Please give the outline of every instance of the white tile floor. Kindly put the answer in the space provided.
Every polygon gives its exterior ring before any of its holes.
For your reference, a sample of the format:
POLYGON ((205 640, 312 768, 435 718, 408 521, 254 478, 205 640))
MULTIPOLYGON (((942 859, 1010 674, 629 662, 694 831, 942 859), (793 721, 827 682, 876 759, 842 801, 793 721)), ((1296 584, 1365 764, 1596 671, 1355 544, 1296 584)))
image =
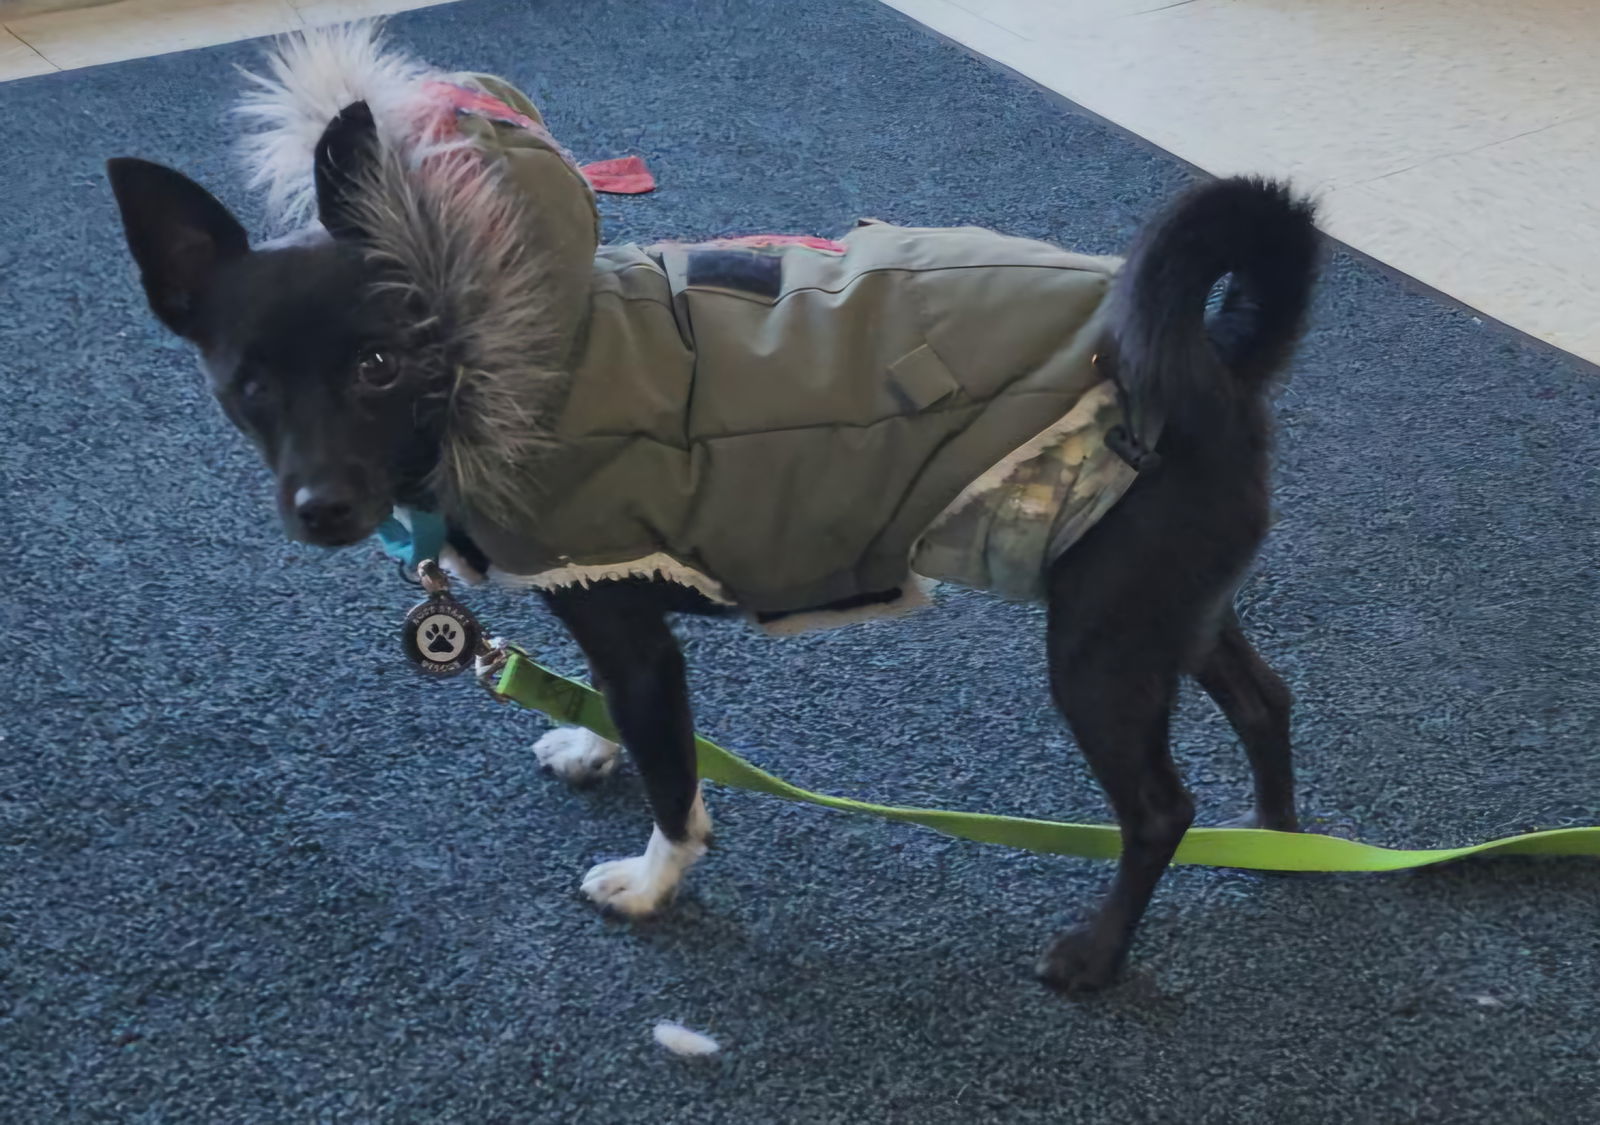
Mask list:
MULTIPOLYGON (((1600 363, 1600 66, 1600 3, 1591 0, 1063 0, 884 0, 909 15, 1211 172, 1285 173, 1323 196, 1325 226, 1333 235, 1487 313, 1600 363)), ((0 80, 264 35, 300 26, 423 6, 430 0, 136 0, 8 18, 0 0, 0 80)))
POLYGON ((1258 172, 1288 176, 1322 195, 1324 227, 1338 238, 1503 321, 1600 363, 1600 68, 1600 4, 1589 0, 1118 0, 885 0, 905 13, 1213 173, 1258 172))
MULTIPOLYGON (((119 0, 115 3, 6 17, 5 0, 0 0, 0 22, 9 38, 20 41, 46 63, 44 69, 69 69, 275 34, 286 30, 428 6, 450 0, 119 0)), ((5 45, 9 40, 0 39, 0 81, 39 72, 23 68, 28 59, 19 57, 15 65, 5 45)))

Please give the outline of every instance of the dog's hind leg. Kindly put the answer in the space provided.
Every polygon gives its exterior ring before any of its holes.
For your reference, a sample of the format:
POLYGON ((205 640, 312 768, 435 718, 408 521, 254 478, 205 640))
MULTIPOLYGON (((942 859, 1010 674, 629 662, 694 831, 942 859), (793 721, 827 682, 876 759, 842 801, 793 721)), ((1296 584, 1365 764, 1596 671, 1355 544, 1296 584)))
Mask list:
POLYGON ((1070 559, 1052 577, 1048 647, 1052 694, 1115 811, 1122 835, 1122 851, 1111 891, 1090 921, 1055 938, 1038 968, 1046 982, 1066 992, 1086 992, 1106 986, 1115 977, 1156 886, 1193 818, 1194 803, 1181 781, 1168 751, 1168 725, 1183 664, 1185 630, 1172 627, 1184 614, 1168 591, 1141 590, 1110 575, 1111 586, 1096 582, 1070 559))
POLYGON ((1051 567, 1048 577, 1049 651, 1053 694, 1118 816, 1124 848, 1109 896, 1090 923, 1055 940, 1040 966, 1046 980, 1069 991, 1098 987, 1111 981, 1158 882, 1193 819, 1193 802, 1178 778, 1168 748, 1168 725, 1180 675, 1208 665, 1212 684, 1234 688, 1234 715, 1248 731, 1264 770, 1269 812, 1284 817, 1288 782, 1286 741, 1275 722, 1288 714, 1273 696, 1273 685, 1236 630, 1214 656, 1225 606, 1270 527, 1270 420, 1265 394, 1303 325, 1319 249, 1311 206, 1278 184, 1235 178, 1195 188, 1145 229, 1119 272, 1111 296, 1100 370, 1118 383, 1133 434, 1159 417, 1158 460, 1141 465, 1125 496, 1051 567), (1205 318, 1206 295, 1226 273, 1232 296, 1212 324, 1205 318))
POLYGON ((693 729, 683 657, 665 615, 652 598, 647 584, 616 582, 550 592, 546 599, 586 655, 625 745, 640 771, 656 824, 644 854, 597 865, 588 872, 581 886, 585 894, 603 907, 631 916, 648 915, 670 900, 687 869, 704 854, 711 827, 697 780, 693 729))
POLYGON ((1255 805, 1252 813, 1231 823, 1235 826, 1298 831, 1290 737, 1291 693, 1279 676, 1268 666, 1243 633, 1231 610, 1222 626, 1215 646, 1201 661, 1194 675, 1205 691, 1216 702, 1243 743, 1254 775, 1255 805))

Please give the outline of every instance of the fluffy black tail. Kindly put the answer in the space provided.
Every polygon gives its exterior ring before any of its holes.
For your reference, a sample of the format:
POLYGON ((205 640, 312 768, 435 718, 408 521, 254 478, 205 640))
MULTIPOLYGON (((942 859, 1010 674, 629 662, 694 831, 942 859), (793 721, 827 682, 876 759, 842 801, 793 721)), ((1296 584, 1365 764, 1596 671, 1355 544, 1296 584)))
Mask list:
POLYGON ((1136 241, 1113 288, 1109 334, 1115 353, 1114 374, 1125 392, 1135 425, 1158 417, 1181 428, 1188 418, 1200 425, 1242 394, 1253 398, 1287 359, 1302 327, 1317 269, 1321 241, 1314 226, 1314 206, 1279 183, 1253 178, 1231 178, 1190 189, 1147 226, 1136 241), (1223 276, 1229 279, 1220 307, 1207 317, 1208 295, 1223 276))

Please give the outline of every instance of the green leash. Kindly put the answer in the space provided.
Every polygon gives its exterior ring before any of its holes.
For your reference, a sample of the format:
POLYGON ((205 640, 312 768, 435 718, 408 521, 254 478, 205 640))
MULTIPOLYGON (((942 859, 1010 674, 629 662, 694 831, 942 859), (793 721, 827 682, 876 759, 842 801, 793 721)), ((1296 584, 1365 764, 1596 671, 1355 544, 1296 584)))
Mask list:
MULTIPOLYGON (((1175 863, 1274 871, 1373 872, 1417 868, 1484 854, 1566 856, 1600 856, 1600 826, 1540 831, 1459 848, 1409 850, 1388 848, 1311 833, 1286 833, 1255 829, 1191 828, 1173 857, 1175 863)), ((1117 827, 1066 823, 1006 816, 886 806, 811 792, 777 778, 704 738, 696 736, 699 773, 702 779, 786 799, 925 826, 955 837, 1039 852, 1105 859, 1116 858, 1122 848, 1117 827)), ((619 739, 602 696, 593 688, 557 674, 516 650, 510 650, 493 691, 498 697, 545 714, 561 723, 583 727, 614 742, 619 739)))

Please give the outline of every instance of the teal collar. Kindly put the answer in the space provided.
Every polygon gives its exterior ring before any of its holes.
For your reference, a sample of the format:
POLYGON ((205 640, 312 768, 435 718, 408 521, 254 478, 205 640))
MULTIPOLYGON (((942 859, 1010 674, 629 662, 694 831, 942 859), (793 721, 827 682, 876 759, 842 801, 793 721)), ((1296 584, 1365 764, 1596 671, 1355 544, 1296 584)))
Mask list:
POLYGON ((438 560, 446 544, 446 525, 444 519, 436 514, 408 508, 395 507, 391 516, 378 527, 376 532, 385 553, 401 562, 408 570, 413 570, 422 562, 429 559, 438 560))

